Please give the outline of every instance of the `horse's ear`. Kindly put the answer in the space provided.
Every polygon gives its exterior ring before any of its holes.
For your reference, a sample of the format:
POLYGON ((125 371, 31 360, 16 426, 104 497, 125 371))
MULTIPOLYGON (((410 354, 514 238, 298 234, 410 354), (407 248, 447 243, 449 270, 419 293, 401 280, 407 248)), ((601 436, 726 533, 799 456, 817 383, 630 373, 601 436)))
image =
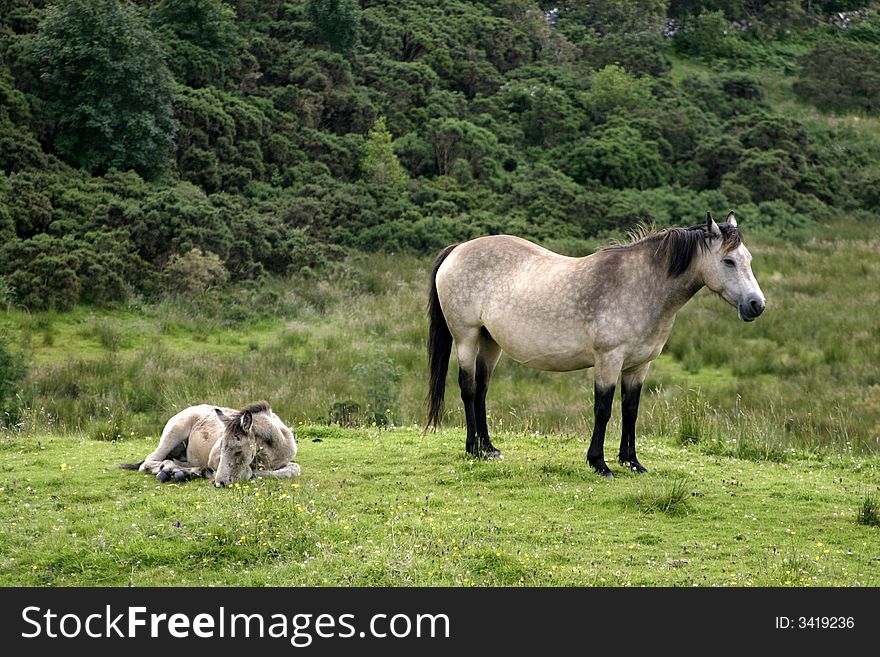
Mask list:
POLYGON ((737 222, 735 217, 735 213, 732 211, 730 211, 726 219, 728 224, 729 224, 734 227, 737 227, 737 222))
POLYGON ((253 417, 250 411, 244 411, 241 415, 239 419, 239 424, 241 429, 245 432, 249 432, 251 428, 253 421, 253 417))
POLYGON ((711 212, 707 212, 707 222, 706 224, 707 232, 711 238, 721 238, 721 233, 720 229, 715 221, 712 217, 711 212))
POLYGON ((214 411, 219 419, 225 424, 229 424, 232 420, 219 408, 215 408, 214 411))

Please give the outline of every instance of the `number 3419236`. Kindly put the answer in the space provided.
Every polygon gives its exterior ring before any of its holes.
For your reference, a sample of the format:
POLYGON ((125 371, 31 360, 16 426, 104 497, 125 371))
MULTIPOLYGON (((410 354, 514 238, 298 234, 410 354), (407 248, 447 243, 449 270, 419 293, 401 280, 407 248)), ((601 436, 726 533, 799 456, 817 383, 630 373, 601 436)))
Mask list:
POLYGON ((798 617, 777 616, 775 620, 775 627, 778 629, 850 629, 854 628, 854 618, 841 616, 837 617, 833 616, 829 617, 822 616, 798 617))

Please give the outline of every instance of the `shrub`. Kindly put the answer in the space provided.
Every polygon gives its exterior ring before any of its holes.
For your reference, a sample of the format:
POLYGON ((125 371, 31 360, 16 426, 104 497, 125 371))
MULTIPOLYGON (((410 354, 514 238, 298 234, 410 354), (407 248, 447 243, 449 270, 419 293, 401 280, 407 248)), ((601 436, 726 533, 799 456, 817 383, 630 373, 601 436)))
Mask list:
POLYGON ((633 127, 618 125, 595 131, 584 143, 567 149, 563 166, 564 170, 575 180, 582 183, 591 180, 616 188, 634 188, 643 189, 660 185, 666 180, 667 170, 662 161, 659 145, 656 141, 647 140, 633 127))
POLYGON ((186 296, 195 296, 203 294, 208 288, 225 283, 228 278, 228 273, 219 256, 209 251, 203 253, 199 248, 194 248, 182 255, 174 254, 163 272, 169 289, 186 296))
POLYGON ((393 423, 393 417, 394 411, 397 406, 400 392, 400 384, 403 374, 394 364, 391 360, 386 358, 355 366, 354 373, 361 385, 367 402, 364 417, 372 419, 378 426, 386 426, 393 423))
POLYGON ((680 51, 710 61, 727 58, 748 60, 749 56, 748 49, 737 32, 731 28, 730 23, 722 11, 711 11, 703 10, 699 15, 690 19, 685 28, 676 35, 674 42, 675 48, 680 51))
POLYGON ((857 110, 875 114, 880 108, 880 47, 846 41, 823 41, 800 60, 801 70, 793 88, 796 93, 821 108, 828 111, 857 110))
POLYGON ((3 336, 0 336, 0 423, 8 424, 12 420, 16 419, 19 411, 18 397, 19 385, 28 372, 28 368, 23 357, 19 354, 10 350, 8 344, 3 336))
POLYGON ((590 89, 583 97, 583 101, 593 117, 594 121, 600 122, 604 120, 613 112, 635 113, 641 115, 648 113, 654 104, 654 99, 651 93, 651 85, 650 78, 634 76, 616 64, 611 64, 594 73, 590 80, 591 84, 590 89))

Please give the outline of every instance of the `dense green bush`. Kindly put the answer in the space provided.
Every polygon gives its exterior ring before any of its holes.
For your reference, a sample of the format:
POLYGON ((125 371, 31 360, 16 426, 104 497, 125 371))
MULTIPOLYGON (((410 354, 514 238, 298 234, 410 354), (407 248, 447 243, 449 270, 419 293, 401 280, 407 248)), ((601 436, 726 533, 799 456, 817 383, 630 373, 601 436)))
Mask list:
POLYGON ((833 111, 858 110, 874 114, 880 107, 880 44, 858 43, 850 41, 822 41, 807 55, 802 58, 799 78, 793 86, 795 92, 824 110, 833 111))
POLYGON ((568 154, 563 155, 565 171, 575 180, 579 182, 596 181, 604 185, 620 189, 631 187, 642 189, 659 185, 666 180, 666 172, 661 157, 659 143, 644 139, 639 131, 629 126, 616 125, 598 129, 592 133, 584 142, 566 149, 568 154))
POLYGON ((156 39, 137 10, 130 3, 113 0, 66 0, 59 5, 50 7, 35 38, 33 55, 39 68, 47 117, 52 125, 52 140, 59 155, 74 166, 101 174, 111 168, 134 169, 147 177, 154 177, 165 170, 175 131, 171 108, 173 82, 156 39))

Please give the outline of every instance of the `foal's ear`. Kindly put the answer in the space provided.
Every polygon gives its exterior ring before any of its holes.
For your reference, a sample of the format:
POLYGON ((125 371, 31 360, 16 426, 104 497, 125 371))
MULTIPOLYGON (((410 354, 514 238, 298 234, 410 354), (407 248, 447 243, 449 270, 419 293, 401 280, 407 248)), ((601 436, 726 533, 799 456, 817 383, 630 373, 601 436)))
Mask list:
POLYGON ((242 431, 249 432, 252 426, 253 420, 252 415, 250 411, 246 411, 241 414, 239 421, 239 425, 242 431))
POLYGON ((215 408, 214 410, 219 420, 225 424, 228 424, 233 420, 227 416, 221 409, 215 408))
POLYGON ((734 227, 737 227, 737 222, 735 217, 735 213, 732 211, 730 211, 726 219, 728 224, 729 224, 734 227))
POLYGON ((717 224, 712 217, 711 212, 707 212, 707 222, 706 224, 707 232, 711 238, 721 238, 721 233, 720 229, 717 224))

